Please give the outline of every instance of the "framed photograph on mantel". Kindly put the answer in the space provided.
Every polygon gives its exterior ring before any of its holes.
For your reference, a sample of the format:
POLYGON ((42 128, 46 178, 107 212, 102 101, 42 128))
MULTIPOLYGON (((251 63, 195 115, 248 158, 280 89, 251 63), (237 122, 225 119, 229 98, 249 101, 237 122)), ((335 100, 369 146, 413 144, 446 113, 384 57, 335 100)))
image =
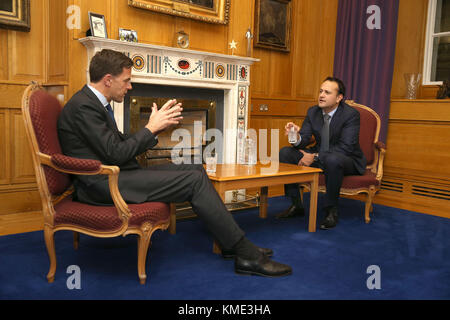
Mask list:
POLYGON ((231 0, 128 0, 128 5, 134 7, 149 10, 166 14, 178 16, 210 23, 221 24, 227 24, 229 19, 229 9, 231 0))
POLYGON ((292 5, 291 0, 256 0, 255 13, 255 35, 254 46, 258 47, 287 52, 291 51, 290 50, 291 22, 292 5))
POLYGON ((0 0, 0 28, 12 29, 19 31, 30 31, 30 0, 0 0))
POLYGON ((107 36, 107 30, 104 15, 99 14, 95 13, 89 12, 89 21, 90 25, 91 35, 95 37, 105 38, 106 40, 107 36))

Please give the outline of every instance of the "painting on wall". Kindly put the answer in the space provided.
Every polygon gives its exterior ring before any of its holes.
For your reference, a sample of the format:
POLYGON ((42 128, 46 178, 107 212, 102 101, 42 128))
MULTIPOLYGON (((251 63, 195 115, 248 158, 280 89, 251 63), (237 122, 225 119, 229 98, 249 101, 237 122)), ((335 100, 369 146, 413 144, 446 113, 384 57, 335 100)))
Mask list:
POLYGON ((30 31, 30 0, 0 0, 0 28, 3 28, 21 31, 30 31))
POLYGON ((290 50, 291 12, 291 0, 256 0, 255 9, 255 37, 254 46, 264 48, 289 52, 290 50))
POLYGON ((183 17, 206 22, 220 24, 227 24, 229 19, 229 14, 230 0, 128 0, 128 5, 134 7, 153 11, 171 15, 183 17))

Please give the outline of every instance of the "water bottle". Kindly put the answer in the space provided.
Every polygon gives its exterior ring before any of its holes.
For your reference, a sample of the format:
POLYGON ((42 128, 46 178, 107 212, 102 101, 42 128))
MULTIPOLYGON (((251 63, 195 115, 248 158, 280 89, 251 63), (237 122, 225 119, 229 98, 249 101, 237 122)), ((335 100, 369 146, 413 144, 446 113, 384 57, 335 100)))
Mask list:
POLYGON ((245 164, 248 165, 255 165, 257 161, 257 156, 255 140, 248 138, 245 141, 245 146, 244 150, 245 158, 245 164))
POLYGON ((289 130, 288 135, 288 139, 289 143, 294 144, 297 142, 297 132, 294 127, 293 125, 289 130))

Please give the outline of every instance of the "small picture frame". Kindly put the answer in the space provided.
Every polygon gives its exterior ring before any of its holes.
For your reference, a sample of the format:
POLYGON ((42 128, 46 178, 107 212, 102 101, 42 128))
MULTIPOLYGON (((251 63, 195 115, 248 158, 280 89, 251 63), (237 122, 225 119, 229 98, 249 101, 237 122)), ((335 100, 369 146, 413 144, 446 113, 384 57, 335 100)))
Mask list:
POLYGON ((91 35, 95 37, 105 38, 106 40, 107 36, 107 30, 104 15, 99 14, 95 13, 89 12, 89 21, 90 25, 91 35))
POLYGON ((119 39, 120 41, 133 42, 138 42, 138 36, 136 31, 127 29, 119 28, 119 39))

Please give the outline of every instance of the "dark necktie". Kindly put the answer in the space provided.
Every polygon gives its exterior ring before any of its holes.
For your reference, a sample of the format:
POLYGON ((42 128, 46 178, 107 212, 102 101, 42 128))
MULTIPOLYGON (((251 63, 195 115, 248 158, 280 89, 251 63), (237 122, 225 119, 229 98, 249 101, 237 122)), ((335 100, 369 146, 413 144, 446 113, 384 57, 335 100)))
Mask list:
POLYGON ((114 122, 115 123, 114 113, 110 105, 111 104, 106 105, 105 107, 107 110, 110 116, 114 122))
POLYGON ((330 115, 326 114, 324 116, 324 122, 321 133, 321 141, 320 150, 321 152, 330 150, 329 149, 329 121, 331 117, 330 115))

